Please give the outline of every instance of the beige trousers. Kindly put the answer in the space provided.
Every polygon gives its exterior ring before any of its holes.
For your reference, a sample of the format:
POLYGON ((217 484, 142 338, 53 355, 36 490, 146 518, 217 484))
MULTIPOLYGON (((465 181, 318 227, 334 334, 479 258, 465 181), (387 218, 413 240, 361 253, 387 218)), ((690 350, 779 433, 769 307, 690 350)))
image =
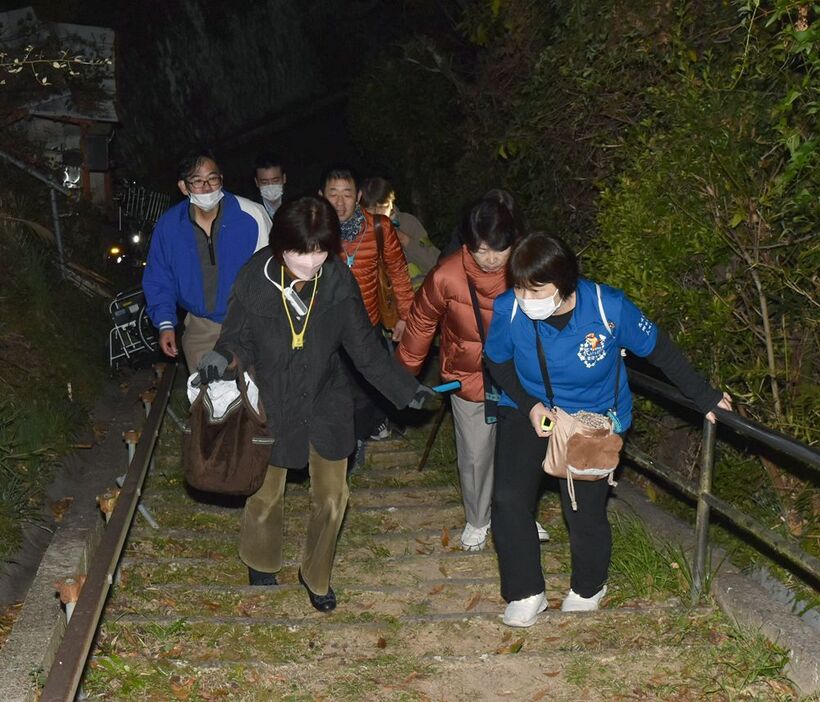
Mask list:
MULTIPOLYGON (((302 578, 313 593, 321 595, 328 592, 336 544, 347 504, 349 493, 346 477, 347 459, 331 460, 322 458, 311 445, 309 455, 310 499, 310 511, 301 567, 302 578)), ((242 515, 239 552, 244 563, 255 570, 268 573, 278 572, 282 565, 283 525, 284 521, 284 497, 287 469, 268 465, 266 477, 260 489, 248 498, 242 515)))
POLYGON ((485 423, 484 403, 468 401, 454 395, 450 397, 454 421, 458 468, 466 519, 473 527, 483 527, 490 523, 491 501, 493 484, 496 425, 485 423))
POLYGON ((214 348, 221 331, 221 325, 206 318, 202 318, 188 313, 184 323, 184 329, 181 341, 182 350, 190 373, 195 371, 203 355, 214 348))

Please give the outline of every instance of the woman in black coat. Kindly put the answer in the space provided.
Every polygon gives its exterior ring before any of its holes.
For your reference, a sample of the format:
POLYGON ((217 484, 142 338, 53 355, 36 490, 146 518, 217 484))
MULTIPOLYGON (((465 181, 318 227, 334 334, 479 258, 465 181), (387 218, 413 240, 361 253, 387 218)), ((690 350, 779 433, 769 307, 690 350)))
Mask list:
POLYGON ((204 383, 238 370, 253 368, 270 434, 275 439, 266 476, 260 491, 248 498, 242 517, 239 555, 248 567, 251 585, 274 585, 282 563, 283 501, 287 470, 308 467, 311 481, 311 509, 299 578, 315 608, 328 612, 337 606, 330 579, 337 538, 348 499, 346 475, 347 459, 354 447, 353 405, 348 373, 344 372, 338 350, 343 347, 361 374, 395 406, 419 408, 432 392, 407 373, 381 345, 365 310, 355 279, 337 254, 340 248, 340 225, 334 209, 325 199, 306 196, 281 206, 274 218, 269 248, 261 250, 247 263, 236 279, 216 349, 204 356, 198 368, 204 383))

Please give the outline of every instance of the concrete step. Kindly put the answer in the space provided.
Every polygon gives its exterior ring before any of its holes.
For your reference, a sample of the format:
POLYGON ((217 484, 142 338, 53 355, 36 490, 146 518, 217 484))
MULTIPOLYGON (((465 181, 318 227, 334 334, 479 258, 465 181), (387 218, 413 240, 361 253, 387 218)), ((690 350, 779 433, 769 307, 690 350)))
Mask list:
MULTIPOLYGON (((421 553, 412 552, 394 557, 380 551, 364 556, 360 550, 351 554, 339 553, 335 562, 332 581, 338 587, 351 583, 366 584, 370 582, 385 586, 417 586, 424 587, 423 583, 443 578, 498 578, 497 559, 493 551, 485 550, 476 554, 456 550, 421 553)), ((188 558, 173 556, 152 559, 130 556, 123 560, 121 567, 121 579, 124 587, 139 588, 161 583, 244 585, 247 581, 247 570, 234 550, 232 555, 214 554, 201 558, 188 558)), ((545 548, 542 552, 542 566, 546 574, 567 571, 563 556, 545 548)), ((279 576, 280 582, 295 582, 300 554, 296 553, 284 563, 279 576)))
MULTIPOLYGON (((111 651, 128 650, 130 636, 124 632, 136 634, 147 650, 164 647, 194 660, 213 653, 200 650, 199 643, 230 627, 247 645, 240 651, 226 644, 218 657, 224 660, 256 659, 269 662, 286 661, 300 655, 319 659, 336 654, 369 657, 380 655, 379 639, 384 639, 382 650, 389 648, 399 651, 407 647, 423 655, 447 657, 497 655, 508 653, 505 648, 520 641, 519 652, 543 655, 559 652, 622 655, 655 648, 662 641, 676 641, 674 649, 680 653, 700 642, 727 633, 726 625, 717 622, 711 609, 697 610, 682 620, 679 610, 668 607, 602 610, 594 613, 564 613, 550 609, 539 617, 535 626, 525 629, 511 629, 501 623, 501 611, 487 612, 473 610, 446 614, 431 612, 381 618, 363 617, 338 609, 327 615, 302 606, 294 596, 294 611, 284 617, 249 616, 245 611, 229 616, 197 614, 184 618, 159 614, 122 614, 106 623, 101 639, 111 651)), ((307 605, 305 594, 294 589, 288 595, 300 595, 307 605)))

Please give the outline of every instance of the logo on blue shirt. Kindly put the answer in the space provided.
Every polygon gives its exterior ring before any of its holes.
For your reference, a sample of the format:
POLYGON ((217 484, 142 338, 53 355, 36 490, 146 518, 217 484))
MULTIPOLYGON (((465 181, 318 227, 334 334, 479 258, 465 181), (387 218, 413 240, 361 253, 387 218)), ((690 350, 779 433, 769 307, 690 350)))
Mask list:
POLYGON ((590 331, 586 336, 580 345, 577 355, 587 368, 591 368, 606 357, 607 351, 605 347, 606 337, 604 334, 596 334, 590 331))

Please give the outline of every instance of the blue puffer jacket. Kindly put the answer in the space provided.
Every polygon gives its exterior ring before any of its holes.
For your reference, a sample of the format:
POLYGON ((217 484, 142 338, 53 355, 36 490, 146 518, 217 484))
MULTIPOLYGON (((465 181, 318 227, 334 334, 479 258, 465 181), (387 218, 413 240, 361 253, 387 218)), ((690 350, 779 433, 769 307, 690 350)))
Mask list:
POLYGON ((221 226, 216 242, 216 259, 218 263, 218 284, 215 310, 208 311, 205 304, 202 273, 197 251, 196 234, 188 213, 189 201, 184 200, 168 210, 158 221, 153 234, 142 283, 146 298, 149 317, 159 330, 173 329, 177 323, 177 305, 199 317, 204 317, 221 324, 225 316, 229 294, 239 271, 255 252, 267 245, 271 222, 261 205, 224 191, 221 226))

